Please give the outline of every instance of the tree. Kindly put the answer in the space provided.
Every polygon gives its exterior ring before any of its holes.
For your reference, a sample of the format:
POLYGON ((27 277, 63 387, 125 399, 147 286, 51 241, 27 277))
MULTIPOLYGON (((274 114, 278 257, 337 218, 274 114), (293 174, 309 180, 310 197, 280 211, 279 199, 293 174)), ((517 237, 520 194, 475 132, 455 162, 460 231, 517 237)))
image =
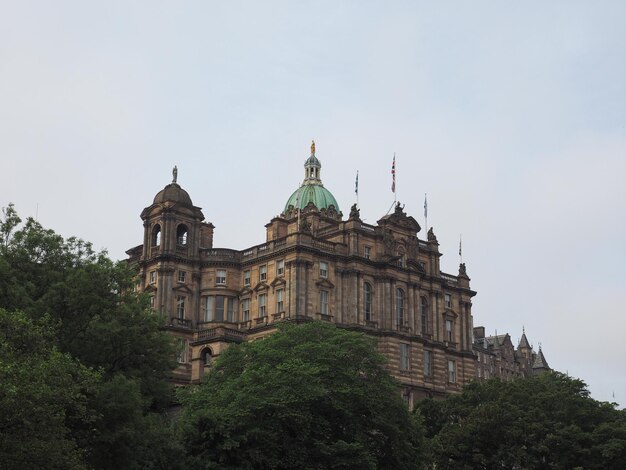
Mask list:
POLYGON ((66 354, 60 353, 53 345, 54 328, 47 318, 35 323, 22 312, 9 312, 0 308, 0 466, 5 469, 78 469, 87 468, 84 461, 84 451, 80 448, 81 430, 96 421, 96 414, 89 406, 89 396, 94 394, 99 377, 97 373, 83 366, 66 354))
MULTIPOLYGON (((80 365, 80 370, 92 373, 93 386, 84 391, 87 420, 79 418, 62 421, 69 431, 56 435, 67 436, 75 449, 75 463, 93 468, 174 468, 179 457, 179 450, 166 417, 162 412, 172 400, 172 388, 168 378, 175 364, 175 349, 171 336, 162 328, 163 320, 150 309, 146 297, 135 292, 134 272, 123 262, 112 262, 104 252, 95 253, 90 243, 74 238, 64 238, 30 218, 22 226, 13 205, 9 205, 0 221, 0 308, 5 308, 9 315, 23 315, 34 325, 48 325, 49 329, 41 339, 54 362, 59 377, 76 378, 76 384, 68 383, 68 389, 81 384, 79 374, 62 375, 61 366, 68 367, 67 360, 80 365)), ((47 367, 45 361, 24 362, 17 356, 7 356, 4 365, 9 371, 21 371, 15 380, 37 371, 48 377, 40 368, 47 367)), ((59 414, 75 415, 69 402, 57 400, 59 414)), ((32 412, 22 411, 25 422, 37 422, 37 407, 32 407, 32 412)), ((45 407, 47 398, 53 398, 51 393, 41 397, 45 407)), ((29 392, 26 388, 18 394, 29 392)))
POLYGON ((615 409, 614 405, 591 399, 583 381, 554 372, 507 382, 494 379, 484 382, 475 382, 465 387, 461 394, 448 397, 443 401, 426 400, 418 404, 416 412, 423 416, 427 430, 427 435, 432 445, 434 463, 438 469, 548 468, 622 469, 626 467, 626 413, 615 409))
POLYGON ((340 329, 328 323, 312 322, 303 324, 281 324, 278 331, 259 341, 232 346, 219 356, 203 384, 184 390, 180 396, 185 411, 182 419, 184 444, 193 468, 394 468, 420 468, 421 444, 420 426, 400 397, 398 386, 384 368, 384 358, 376 352, 372 341, 361 334, 340 329))

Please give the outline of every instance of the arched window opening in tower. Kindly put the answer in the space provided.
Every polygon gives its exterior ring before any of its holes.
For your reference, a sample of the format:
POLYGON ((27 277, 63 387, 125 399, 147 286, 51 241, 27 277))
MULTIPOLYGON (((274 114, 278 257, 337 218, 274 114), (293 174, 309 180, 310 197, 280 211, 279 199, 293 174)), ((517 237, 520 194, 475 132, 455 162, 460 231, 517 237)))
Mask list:
POLYGON ((159 246, 161 241, 161 228, 158 224, 153 227, 151 241, 151 246, 159 246))
POLYGON ((182 224, 180 224, 177 229, 177 244, 181 246, 186 246, 187 244, 188 233, 188 229, 186 225, 182 224))

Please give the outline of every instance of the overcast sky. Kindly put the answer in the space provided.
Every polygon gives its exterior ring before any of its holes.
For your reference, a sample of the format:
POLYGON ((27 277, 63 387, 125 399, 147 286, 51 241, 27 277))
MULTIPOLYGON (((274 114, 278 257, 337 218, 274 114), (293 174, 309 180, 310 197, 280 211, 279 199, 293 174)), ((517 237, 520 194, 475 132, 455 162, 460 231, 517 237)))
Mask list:
POLYGON ((509 332, 516 345, 524 327, 535 349, 541 343, 549 366, 585 380, 596 399, 626 403, 626 82, 626 1, 429 2, 373 1, 257 2, 0 1, 0 206, 13 202, 22 217, 37 215, 41 223, 65 236, 77 235, 122 260, 125 250, 142 242, 143 226, 138 214, 171 179, 171 167, 178 165, 178 180, 215 227, 215 246, 242 249, 265 241, 265 224, 279 212, 301 181, 311 139, 316 141, 324 185, 334 194, 345 216, 355 201, 354 180, 358 169, 361 217, 374 224, 393 204, 390 170, 393 153, 397 155, 397 197, 424 227, 424 193, 428 193, 428 220, 441 244, 443 271, 457 274, 459 234, 472 288, 478 291, 473 304, 474 325, 484 325, 489 334, 509 332))

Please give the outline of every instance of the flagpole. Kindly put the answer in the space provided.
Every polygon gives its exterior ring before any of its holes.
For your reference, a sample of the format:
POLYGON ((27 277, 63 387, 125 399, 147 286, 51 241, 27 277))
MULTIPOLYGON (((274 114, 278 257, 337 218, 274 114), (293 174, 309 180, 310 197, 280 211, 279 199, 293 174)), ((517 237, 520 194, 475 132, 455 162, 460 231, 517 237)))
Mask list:
POLYGON ((427 193, 425 193, 424 208, 425 227, 425 229, 428 233, 427 213, 427 193))
POLYGON ((463 263, 462 252, 462 234, 460 234, 459 251, 460 261, 461 265, 463 263))
POLYGON ((357 209, 359 206, 359 194, 358 189, 359 175, 359 171, 357 170, 355 185, 355 189, 356 197, 357 209))
POLYGON ((394 155, 393 157, 391 173, 392 175, 392 184, 391 188, 393 193, 394 193, 394 202, 393 204, 395 205, 397 201, 396 184, 396 154, 394 151, 394 155))
POLYGON ((395 173, 395 161, 396 155, 394 151, 394 161, 393 159, 394 165, 394 173, 393 177, 394 183, 394 206, 397 202, 397 192, 395 186, 396 182, 395 173))

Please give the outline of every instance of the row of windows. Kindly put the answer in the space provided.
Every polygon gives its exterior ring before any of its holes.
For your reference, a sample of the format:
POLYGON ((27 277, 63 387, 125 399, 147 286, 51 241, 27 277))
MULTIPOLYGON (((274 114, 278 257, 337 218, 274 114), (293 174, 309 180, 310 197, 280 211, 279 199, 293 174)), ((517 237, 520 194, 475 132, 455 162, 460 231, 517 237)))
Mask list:
MULTIPOLYGON (((203 317, 205 322, 220 322, 224 321, 231 322, 235 322, 235 305, 237 301, 235 297, 219 296, 208 296, 204 298, 203 317)), ((275 313, 280 313, 285 311, 284 297, 284 289, 276 289, 275 294, 275 313)), ((329 292, 324 290, 320 292, 320 297, 319 312, 325 315, 329 315, 329 292)), ((264 318, 267 314, 267 294, 259 294, 257 299, 258 309, 258 318, 264 318)), ((177 318, 184 319, 185 315, 185 308, 186 296, 177 296, 176 303, 176 314, 177 318)), ((241 300, 242 321, 246 321, 250 320, 250 309, 251 299, 245 298, 241 300)), ((154 297, 151 297, 151 307, 154 308, 154 297)))
MULTIPOLYGON (((234 321, 234 306, 236 301, 233 297, 217 296, 207 296, 205 302, 204 314, 205 321, 234 321), (213 304, 213 298, 219 299, 213 304), (228 312, 225 318, 224 311, 228 312), (227 305, 226 310, 223 303, 227 305)), ((405 326, 405 293, 399 287, 396 291, 396 319, 399 326, 405 326)), ((364 304, 366 321, 372 321, 372 300, 373 296, 372 287, 369 283, 364 283, 364 304)), ((428 333, 428 301, 424 295, 420 299, 421 328, 423 333, 428 333)), ((321 289, 319 299, 319 313, 329 316, 329 291, 321 289)), ((284 312, 284 289, 276 289, 275 297, 276 303, 275 313, 284 312)), ((445 341, 454 342, 454 323, 452 319, 445 319, 445 341)), ((185 296, 177 296, 176 315, 179 319, 184 319, 185 307, 185 296)), ((266 316, 266 308, 267 294, 258 294, 259 319, 266 316)), ((242 299, 243 321, 249 321, 250 299, 242 299)), ((179 281, 184 282, 186 272, 179 271, 179 281)), ((154 307, 153 298, 151 298, 151 306, 154 307)))
MULTIPOLYGON (((217 269, 216 272, 215 281, 216 285, 226 285, 227 281, 227 271, 224 269, 217 269)), ((321 278, 328 278, 328 263, 320 260, 319 265, 319 272, 321 278)), ((283 276, 285 271, 285 264, 284 260, 278 260, 276 263, 276 276, 283 276)), ((263 282, 267 280, 267 265, 263 265, 259 267, 259 281, 263 282)), ((251 286, 251 271, 246 269, 243 273, 243 282, 244 286, 251 286)), ((185 283, 187 274, 185 271, 178 271, 178 282, 185 283)), ((149 284, 156 284, 156 271, 151 271, 149 274, 149 284)))
MULTIPOLYGON (((405 325, 405 312, 406 308, 405 303, 405 293, 403 289, 397 287, 396 292, 396 304, 395 308, 396 312, 396 321, 398 325, 403 326, 405 325)), ((373 291, 372 285, 366 282, 364 285, 364 317, 366 321, 372 321, 373 291)), ((422 333, 428 333, 428 319, 429 315, 428 304, 428 299, 423 295, 420 299, 420 304, 421 326, 422 333)))
MULTIPOLYGON (((400 371, 407 371, 411 370, 411 345, 406 343, 400 343, 400 371)), ((423 373, 425 378, 432 378, 433 374, 433 353, 429 350, 423 350, 423 373)), ((456 361, 452 360, 447 360, 447 383, 456 383, 456 361)))
MULTIPOLYGON (((235 322, 237 298, 233 297, 217 295, 218 296, 205 296, 203 299, 203 322, 235 322)), ((275 290, 274 296, 275 304, 275 309, 274 313, 280 313, 285 311, 285 307, 284 296, 285 290, 282 288, 275 290)), ((267 304, 268 295, 264 293, 258 295, 257 300, 258 314, 258 318, 263 318, 268 315, 267 304)), ((180 319, 185 319, 185 314, 186 296, 180 295, 176 297, 176 317, 180 319)), ((320 293, 320 314, 329 315, 329 292, 323 289, 320 293)), ((245 298, 240 301, 242 316, 242 321, 250 321, 251 298, 245 298)), ((150 298, 152 308, 154 308, 154 296, 150 298)))
MULTIPOLYGON (((406 299, 404 290, 400 288, 396 288, 396 301, 395 305, 396 321, 398 326, 406 326, 406 299)), ((372 321, 373 291, 372 285, 366 282, 364 285, 364 317, 366 321, 372 321)), ((424 334, 429 333, 429 327, 428 320, 429 316, 428 301, 425 296, 420 296, 420 309, 421 331, 424 334)), ((450 342, 454 342, 454 321, 451 319, 446 319, 445 325, 446 329, 446 341, 450 342)), ((448 308, 451 304, 451 298, 450 294, 445 294, 444 303, 448 308)))

